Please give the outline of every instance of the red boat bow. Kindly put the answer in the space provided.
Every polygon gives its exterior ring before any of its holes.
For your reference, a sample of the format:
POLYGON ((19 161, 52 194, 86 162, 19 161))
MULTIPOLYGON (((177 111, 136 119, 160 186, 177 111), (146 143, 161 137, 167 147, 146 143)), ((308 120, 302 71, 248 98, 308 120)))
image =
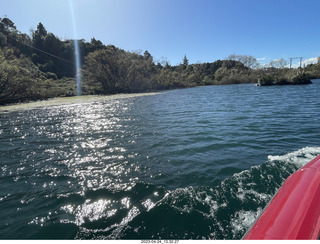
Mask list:
POLYGON ((287 179, 256 222, 244 238, 246 240, 279 239, 283 239, 287 240, 292 239, 319 239, 320 223, 320 155, 304 166, 290 176, 287 179))

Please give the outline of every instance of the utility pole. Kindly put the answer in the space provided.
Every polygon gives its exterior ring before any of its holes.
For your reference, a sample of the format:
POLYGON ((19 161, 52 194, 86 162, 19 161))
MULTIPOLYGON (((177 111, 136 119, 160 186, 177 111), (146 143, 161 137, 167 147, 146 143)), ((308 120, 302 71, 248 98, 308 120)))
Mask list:
POLYGON ((290 62, 290 70, 292 67, 292 60, 295 59, 300 59, 300 68, 302 68, 302 61, 303 57, 291 57, 293 58, 289 58, 290 62))

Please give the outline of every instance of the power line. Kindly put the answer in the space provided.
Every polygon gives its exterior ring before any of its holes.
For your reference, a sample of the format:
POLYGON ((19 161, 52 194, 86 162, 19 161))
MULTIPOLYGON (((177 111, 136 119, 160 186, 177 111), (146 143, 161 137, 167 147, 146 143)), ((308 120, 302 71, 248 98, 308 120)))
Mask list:
POLYGON ((295 59, 300 59, 300 69, 302 66, 302 61, 303 57, 291 57, 293 58, 289 58, 290 62, 290 70, 292 66, 292 60, 295 59))
POLYGON ((22 42, 12 37, 8 34, 6 34, 2 32, 4 34, 8 37, 22 44, 38 51, 50 56, 63 61, 71 64, 74 65, 74 63, 70 61, 55 55, 47 52, 35 47, 22 42))

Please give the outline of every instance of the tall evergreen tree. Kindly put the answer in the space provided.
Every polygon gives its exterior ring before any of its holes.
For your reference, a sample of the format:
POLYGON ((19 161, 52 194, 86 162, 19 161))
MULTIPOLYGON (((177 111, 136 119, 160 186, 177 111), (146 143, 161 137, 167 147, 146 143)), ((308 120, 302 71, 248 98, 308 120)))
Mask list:
POLYGON ((186 54, 183 59, 183 63, 182 63, 185 68, 189 65, 189 61, 186 56, 186 54))

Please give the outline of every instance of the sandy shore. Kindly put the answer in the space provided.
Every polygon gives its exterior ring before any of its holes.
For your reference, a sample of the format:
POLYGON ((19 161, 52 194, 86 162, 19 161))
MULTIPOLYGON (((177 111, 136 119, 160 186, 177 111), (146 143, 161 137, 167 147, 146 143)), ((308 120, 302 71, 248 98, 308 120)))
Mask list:
POLYGON ((134 97, 147 96, 161 94, 159 93, 135 93, 133 94, 126 94, 104 95, 103 96, 93 95, 79 96, 69 97, 55 98, 47 100, 16 104, 0 106, 0 113, 7 112, 17 111, 22 110, 26 110, 44 107, 57 106, 66 105, 79 104, 96 102, 117 99, 131 98, 134 97))

